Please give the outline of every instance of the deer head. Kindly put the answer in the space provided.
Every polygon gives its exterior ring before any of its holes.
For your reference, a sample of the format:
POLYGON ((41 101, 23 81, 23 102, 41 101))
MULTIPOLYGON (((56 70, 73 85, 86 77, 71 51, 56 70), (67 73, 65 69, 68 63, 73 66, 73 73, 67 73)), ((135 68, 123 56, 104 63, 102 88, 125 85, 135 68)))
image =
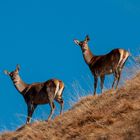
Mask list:
POLYGON ((74 41, 75 44, 81 47, 82 50, 84 51, 88 49, 88 42, 90 39, 88 35, 86 36, 84 41, 80 41, 76 39, 74 41))
POLYGON ((11 72, 7 71, 9 70, 4 70, 4 73, 9 76, 10 76, 12 80, 13 79, 18 75, 20 68, 20 67, 21 66, 17 65, 15 70, 11 72))

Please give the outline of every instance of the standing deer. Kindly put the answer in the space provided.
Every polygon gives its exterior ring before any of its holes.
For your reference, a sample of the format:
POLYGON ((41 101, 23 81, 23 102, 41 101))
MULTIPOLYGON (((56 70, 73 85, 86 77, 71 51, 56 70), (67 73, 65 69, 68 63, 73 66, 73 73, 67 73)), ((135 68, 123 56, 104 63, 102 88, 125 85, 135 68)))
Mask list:
POLYGON ((107 54, 98 56, 94 55, 93 55, 88 46, 88 42, 90 39, 88 35, 87 35, 84 41, 74 40, 75 44, 76 44, 81 47, 81 48, 83 55, 85 61, 89 67, 94 77, 94 96, 96 93, 97 84, 98 80, 98 75, 100 78, 101 84, 100 82, 101 90, 101 94, 102 92, 104 83, 105 75, 110 74, 114 74, 114 80, 112 86, 113 89, 115 83, 116 83, 116 87, 114 88, 117 88, 120 78, 123 67, 125 63, 129 56, 129 52, 123 49, 114 49, 110 52, 107 54))
POLYGON ((64 84, 62 81, 55 79, 51 79, 47 81, 41 83, 37 83, 27 84, 20 78, 19 73, 20 68, 18 64, 16 68, 14 71, 10 72, 6 70, 4 71, 6 75, 10 76, 11 79, 15 87, 23 97, 24 98, 27 105, 27 111, 28 115, 27 117, 26 124, 30 123, 31 118, 33 113, 37 106, 37 105, 44 104, 49 104, 51 108, 50 114, 48 118, 48 120, 50 120, 54 112, 55 107, 54 100, 55 100, 59 103, 61 107, 60 112, 60 114, 62 114, 63 106, 64 102, 62 98, 62 93, 64 88, 64 84))

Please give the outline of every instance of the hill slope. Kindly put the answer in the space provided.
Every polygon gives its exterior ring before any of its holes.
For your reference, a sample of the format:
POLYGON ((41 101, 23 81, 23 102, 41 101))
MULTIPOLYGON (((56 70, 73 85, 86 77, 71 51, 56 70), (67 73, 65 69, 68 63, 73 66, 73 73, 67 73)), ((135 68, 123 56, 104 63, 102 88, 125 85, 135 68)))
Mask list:
POLYGON ((8 132, 1 135, 0 139, 6 140, 11 139, 18 140, 16 139, 23 140, 32 139, 55 140, 70 139, 89 140, 107 140, 111 139, 118 140, 116 139, 123 140, 130 140, 134 139, 139 140, 140 138, 140 73, 137 76, 129 81, 127 81, 125 85, 119 89, 115 91, 116 90, 110 90, 99 96, 94 96, 96 97, 91 96, 85 97, 78 102, 78 103, 74 105, 72 109, 64 113, 64 115, 56 117, 53 121, 47 122, 36 122, 32 124, 24 126, 16 131, 14 132, 8 132))

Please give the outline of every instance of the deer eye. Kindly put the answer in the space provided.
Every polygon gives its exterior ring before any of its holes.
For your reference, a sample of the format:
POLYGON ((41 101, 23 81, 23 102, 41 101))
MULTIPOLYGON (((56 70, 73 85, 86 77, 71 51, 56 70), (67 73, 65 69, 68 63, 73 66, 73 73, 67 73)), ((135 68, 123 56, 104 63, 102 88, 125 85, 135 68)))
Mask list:
POLYGON ((10 76, 13 76, 13 73, 10 73, 10 76))

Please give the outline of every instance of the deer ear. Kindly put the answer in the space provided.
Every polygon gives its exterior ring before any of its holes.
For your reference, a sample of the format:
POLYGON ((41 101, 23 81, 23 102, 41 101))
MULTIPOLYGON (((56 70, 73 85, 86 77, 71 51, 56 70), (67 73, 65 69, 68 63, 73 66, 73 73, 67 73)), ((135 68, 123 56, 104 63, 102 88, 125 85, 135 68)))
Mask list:
POLYGON ((77 45, 79 45, 80 41, 75 39, 74 38, 74 43, 77 45))
POLYGON ((20 66, 21 65, 17 64, 16 69, 17 70, 19 71, 20 70, 20 66))
POLYGON ((11 75, 9 74, 11 73, 6 70, 4 70, 4 74, 9 75, 11 75))
POLYGON ((88 41, 90 40, 90 38, 87 34, 85 40, 88 41))

